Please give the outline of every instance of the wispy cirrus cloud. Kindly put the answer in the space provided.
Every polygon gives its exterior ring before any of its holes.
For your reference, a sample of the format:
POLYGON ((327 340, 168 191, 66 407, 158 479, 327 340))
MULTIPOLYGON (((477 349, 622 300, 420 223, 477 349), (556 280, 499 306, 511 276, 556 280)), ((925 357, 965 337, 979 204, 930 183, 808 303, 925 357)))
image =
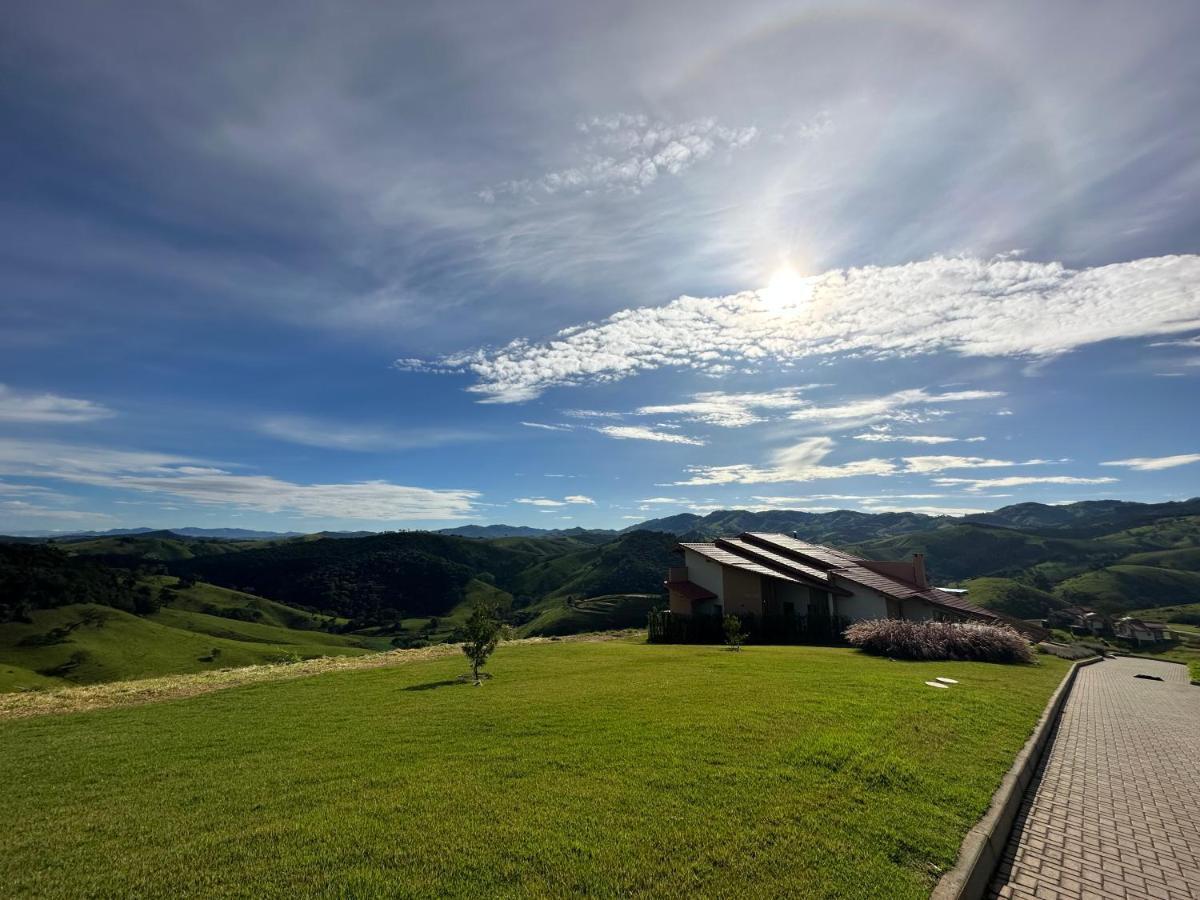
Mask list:
MULTIPOLYGON (((662 423, 656 427, 629 425, 552 424, 522 421, 522 425, 531 428, 555 432, 568 432, 581 430, 593 431, 611 438, 622 440, 637 440, 698 446, 706 445, 706 441, 679 433, 675 430, 678 426, 668 423, 662 423)), ((587 413, 586 418, 608 418, 607 414, 598 413, 590 411, 574 411, 587 413)))
POLYGON ((389 426, 342 422, 302 416, 277 416, 267 418, 258 423, 257 431, 281 440, 308 446, 363 452, 380 452, 433 447, 482 440, 488 436, 483 432, 465 429, 433 427, 398 428, 389 426))
POLYGON ((1046 465, 1067 462, 1068 460, 1053 460, 1036 458, 1022 461, 977 457, 968 457, 952 455, 929 455, 925 456, 904 457, 906 473, 927 474, 952 469, 989 468, 1040 465, 1046 465))
POLYGON ((157 452, 129 451, 102 447, 0 438, 0 474, 42 478, 117 490, 159 494, 207 505, 219 505, 270 513, 289 512, 304 516, 386 521, 460 519, 472 513, 479 493, 473 490, 412 487, 379 480, 344 483, 295 483, 267 475, 235 473, 194 458, 157 452))
POLYGON ((966 443, 985 442, 986 438, 982 436, 958 437, 939 435, 902 434, 893 432, 889 425, 872 426, 870 431, 854 435, 854 439, 865 442, 882 443, 910 443, 932 445, 961 442, 966 443))
POLYGON ((618 114, 604 117, 595 117, 578 123, 579 144, 575 150, 579 162, 534 177, 506 181, 480 190, 478 198, 490 204, 504 198, 545 198, 557 195, 585 195, 597 193, 621 193, 635 195, 648 188, 663 176, 679 176, 695 165, 720 153, 729 153, 747 146, 760 137, 756 126, 728 127, 709 117, 673 123, 638 114, 618 114))
POLYGON ((701 439, 691 437, 671 431, 657 431, 651 428, 642 426, 625 426, 612 425, 608 426, 592 426, 593 430, 612 438, 624 440, 640 440, 699 446, 703 446, 707 443, 701 439))
POLYGON ((851 494, 817 494, 802 496, 766 496, 756 495, 751 499, 777 507, 785 507, 789 505, 804 505, 815 502, 842 501, 850 501, 861 502, 865 504, 892 502, 898 499, 933 499, 945 497, 943 493, 920 493, 912 494, 863 495, 851 494))
POLYGON ((1067 485, 1089 485, 1115 483, 1118 479, 1110 477, 1048 476, 1007 476, 998 478, 980 478, 940 477, 932 479, 935 484, 947 486, 961 486, 972 492, 995 488, 1018 487, 1040 484, 1067 485))
POLYGON ((573 430, 573 426, 562 424, 555 424, 525 421, 521 421, 520 424, 525 427, 541 430, 560 432, 564 432, 573 430))
POLYGON ((1124 467, 1141 471, 1155 471, 1168 469, 1193 463, 1200 462, 1200 453, 1191 453, 1160 457, 1142 457, 1102 462, 1100 465, 1124 467))
POLYGON ((871 458, 830 465, 823 462, 837 446, 831 437, 820 436, 806 439, 793 446, 776 451, 770 455, 770 465, 737 464, 716 466, 701 465, 688 467, 691 479, 671 483, 676 485, 741 484, 754 484, 809 481, 866 475, 875 476, 889 476, 903 474, 927 475, 948 470, 1044 465, 1066 460, 1033 459, 1020 461, 989 458, 946 455, 911 456, 898 459, 871 458))
POLYGON ((725 428, 736 428, 765 421, 765 417, 760 414, 760 410, 790 410, 805 404, 801 393, 813 385, 756 393, 703 392, 692 395, 690 400, 679 403, 641 406, 636 411, 636 415, 677 415, 688 420, 725 428))
POLYGON ((716 466, 688 466, 690 478, 672 483, 676 485, 758 484, 763 483, 796 482, 864 475, 891 475, 896 473, 897 467, 893 461, 884 459, 866 459, 834 465, 824 465, 823 461, 835 448, 833 440, 827 437, 815 437, 801 442, 794 446, 776 451, 770 455, 770 464, 766 466, 739 464, 716 466))
POLYGON ((529 401, 549 388, 619 380, 641 372, 670 367, 721 374, 735 367, 753 369, 821 355, 858 354, 885 357, 948 353, 979 357, 1049 357, 1105 340, 1176 333, 1200 328, 1200 255, 1153 257, 1087 269, 1071 269, 1059 263, 1000 258, 937 257, 901 266, 837 269, 806 279, 806 298, 782 305, 761 290, 714 298, 682 297, 663 306, 623 310, 600 322, 565 329, 547 341, 519 339, 497 350, 483 349, 450 355, 422 365, 432 370, 472 373, 478 382, 467 389, 493 404, 529 401))
POLYGON ((1195 349, 1200 349, 1200 335, 1183 339, 1166 341, 1152 342, 1149 346, 1156 347, 1181 347, 1195 349))
POLYGON ((518 498, 514 502, 521 504, 542 507, 561 507, 569 505, 595 505, 595 500, 584 495, 570 495, 560 499, 542 497, 526 498, 518 498))
POLYGON ((104 405, 85 399, 72 398, 50 393, 21 392, 0 383, 0 422, 48 424, 68 424, 85 423, 109 418, 117 414, 104 405))

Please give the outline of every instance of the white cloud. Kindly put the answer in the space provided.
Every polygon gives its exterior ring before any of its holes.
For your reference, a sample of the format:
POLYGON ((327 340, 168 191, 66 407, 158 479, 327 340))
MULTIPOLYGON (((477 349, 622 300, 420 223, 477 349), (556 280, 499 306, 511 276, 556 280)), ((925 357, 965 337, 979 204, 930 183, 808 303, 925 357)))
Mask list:
POLYGON ((935 493, 917 494, 859 495, 835 494, 818 494, 803 496, 753 496, 752 499, 775 506, 798 505, 822 501, 860 501, 866 504, 881 502, 891 502, 899 498, 912 499, 926 499, 939 498, 946 495, 935 493))
POLYGON ((873 426, 870 431, 853 436, 857 440, 866 442, 887 443, 912 443, 932 445, 959 442, 982 442, 987 439, 982 436, 960 438, 948 436, 928 435, 898 434, 892 432, 890 426, 873 426))
POLYGON ((590 419, 599 418, 606 418, 617 419, 621 418, 621 413, 609 411, 604 411, 589 409, 576 409, 561 410, 563 414, 570 417, 590 419))
POLYGON ((540 497, 532 498, 520 498, 514 501, 523 504, 544 507, 559 507, 571 504, 590 505, 594 505, 595 501, 591 498, 584 495, 569 495, 560 500, 549 498, 540 497))
POLYGON ((692 502, 686 499, 666 497, 652 497, 638 501, 642 506, 661 505, 685 505, 692 502))
POLYGON ((781 307, 756 290, 717 298, 682 297, 664 306, 626 309, 603 321, 565 329, 546 342, 521 338, 498 350, 483 349, 452 355, 425 365, 427 369, 472 372, 479 382, 468 389, 490 402, 508 403, 532 399, 551 387, 613 381, 666 366, 711 372, 778 365, 817 355, 909 356, 946 352, 979 357, 1021 356, 1048 357, 1105 340, 1175 333, 1200 328, 1200 255, 1149 258, 1083 270, 1017 259, 934 258, 899 266, 835 270, 807 279, 810 299, 781 307))
POLYGON ((1058 460, 1032 459, 1018 462, 1010 460, 946 455, 933 455, 929 456, 904 457, 905 471, 920 474, 927 474, 950 469, 1007 467, 1051 464, 1057 462, 1063 462, 1067 460, 1058 460))
POLYGON ((482 440, 487 436, 479 432, 462 429, 421 427, 404 429, 385 426, 345 423, 299 416, 279 416, 266 419, 256 426, 260 432, 285 441, 309 446, 352 451, 373 452, 442 446, 448 444, 482 440))
POLYGON ((411 487, 378 480, 343 484, 300 484, 262 475, 232 473, 192 458, 167 454, 45 442, 34 442, 0 438, 0 473, 53 479, 113 489, 160 494, 208 505, 222 505, 268 513, 293 512, 311 517, 374 520, 433 520, 461 518, 470 514, 478 493, 472 490, 411 487))
POLYGON ((1149 458, 1144 457, 1102 462, 1101 465, 1108 466, 1119 466, 1141 471, 1154 471, 1172 468, 1200 461, 1200 454, 1195 453, 1149 458))
POLYGON ((594 430, 613 438, 622 439, 642 440, 701 446, 707 443, 702 440, 671 432, 659 432, 647 427, 639 426, 595 426, 594 430))
POLYGON ((791 447, 775 451, 771 456, 771 465, 762 467, 746 464, 718 466, 691 466, 686 470, 692 475, 691 479, 670 483, 674 485, 748 484, 796 482, 866 475, 883 476, 902 474, 928 474, 947 470, 1038 465, 1067 461, 1035 459, 1020 461, 944 455, 901 457, 902 466, 894 459, 874 458, 852 461, 836 465, 827 465, 822 462, 836 446, 831 438, 822 436, 806 439, 791 447))
POLYGON ((929 408, 945 404, 1003 397, 1005 393, 997 391, 969 390, 934 394, 922 389, 909 389, 878 397, 865 398, 833 406, 811 406, 797 409, 788 416, 795 420, 820 423, 824 425, 846 427, 850 424, 861 425, 884 418, 907 422, 922 422, 943 413, 939 410, 911 409, 915 407, 929 408))
POLYGON ((936 484, 949 486, 954 485, 965 486, 966 490, 973 492, 993 488, 1016 487, 1037 484, 1078 485, 1088 485, 1114 483, 1118 479, 1110 477, 1043 476, 1042 476, 1010 476, 998 478, 979 479, 952 477, 940 477, 932 480, 936 484))
POLYGON ((489 204, 504 196, 542 198, 560 194, 585 195, 599 192, 636 194, 647 188, 663 175, 678 176, 699 162, 721 152, 730 152, 754 143, 759 131, 753 126, 729 128, 710 117, 674 124, 638 115, 622 115, 591 119, 577 125, 582 141, 578 151, 582 157, 579 163, 532 178, 507 181, 479 191, 479 198, 489 204))
MULTIPOLYGON (((643 406, 634 411, 638 415, 672 414, 719 427, 736 428, 768 420, 757 410, 792 410, 788 418, 849 428, 848 420, 861 425, 884 417, 907 422, 920 422, 947 414, 941 410, 914 411, 908 408, 991 398, 1005 396, 1001 391, 962 391, 933 395, 922 389, 911 389, 880 397, 862 399, 845 404, 823 407, 812 404, 801 395, 803 391, 824 386, 815 384, 766 392, 732 394, 721 392, 696 393, 687 402, 643 406)), ((907 436, 885 437, 882 430, 880 436, 861 438, 865 440, 889 440, 936 443, 960 440, 981 441, 985 438, 967 438, 907 436)))
POLYGON ((50 393, 37 394, 16 391, 0 383, 0 422, 11 422, 53 424, 68 424, 89 422, 112 417, 115 412, 101 404, 87 400, 65 397, 50 393))
POLYGON ((572 430, 572 426, 566 425, 559 425, 525 421, 521 421, 520 424, 526 427, 543 430, 556 431, 568 431, 572 430))
POLYGON ((884 459, 866 459, 835 465, 825 465, 821 462, 834 448, 834 442, 829 437, 814 437, 800 442, 792 447, 779 450, 770 455, 772 465, 764 467, 742 464, 719 466, 690 466, 687 470, 693 477, 673 484, 680 485, 746 484, 796 482, 866 475, 893 475, 898 471, 894 462, 884 459))
POLYGON ((1155 347, 1162 347, 1166 346, 1171 347, 1200 348, 1200 335, 1184 339, 1156 342, 1151 343, 1150 346, 1155 347))
POLYGON ((709 392, 693 394, 690 401, 673 404, 643 406, 636 410, 636 415, 679 415, 690 420, 720 427, 736 428, 764 421, 764 417, 754 411, 761 409, 793 409, 805 404, 800 392, 811 386, 806 386, 759 393, 730 394, 722 392, 709 392))

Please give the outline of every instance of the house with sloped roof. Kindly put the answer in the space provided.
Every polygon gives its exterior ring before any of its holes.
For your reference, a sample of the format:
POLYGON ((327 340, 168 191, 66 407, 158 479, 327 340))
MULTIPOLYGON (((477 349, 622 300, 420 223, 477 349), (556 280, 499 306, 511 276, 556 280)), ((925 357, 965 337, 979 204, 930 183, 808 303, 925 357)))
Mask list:
POLYGON ((1130 641, 1137 645, 1158 643, 1169 639, 1168 629, 1162 623, 1146 622, 1138 618, 1126 616, 1117 620, 1113 626, 1115 637, 1130 641))
POLYGON ((1107 619, 1101 614, 1087 607, 1075 606, 1070 606, 1050 611, 1047 617, 1047 623, 1052 626, 1057 626, 1069 628, 1076 633, 1084 633, 1096 636, 1103 634, 1111 628, 1107 619))
POLYGON ((946 591, 929 585, 922 553, 903 561, 866 560, 825 546, 805 542, 783 534, 750 532, 709 543, 680 543, 684 566, 671 568, 666 583, 670 614, 677 618, 708 617, 730 614, 762 620, 795 619, 836 629, 863 619, 893 618, 917 620, 979 621, 997 624, 1015 622, 969 602, 964 591, 946 591))

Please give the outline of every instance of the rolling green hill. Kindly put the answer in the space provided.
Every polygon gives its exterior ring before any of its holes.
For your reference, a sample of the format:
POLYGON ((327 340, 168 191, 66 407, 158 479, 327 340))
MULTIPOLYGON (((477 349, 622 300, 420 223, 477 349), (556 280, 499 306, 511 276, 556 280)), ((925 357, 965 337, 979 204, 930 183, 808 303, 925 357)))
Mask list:
POLYGON ((1006 578, 984 577, 963 581, 960 586, 968 589, 971 601, 986 608, 1020 619, 1044 619, 1050 611, 1068 605, 1065 600, 1049 592, 1006 578))
POLYGON ((615 629, 644 627, 650 610, 664 607, 664 599, 661 593, 642 594, 617 594, 580 599, 568 598, 552 598, 529 609, 538 615, 518 630, 521 636, 554 636, 615 629))
POLYGON ((0 666, 12 667, 17 673, 5 676, 9 689, 49 686, 53 684, 83 684, 273 662, 291 658, 367 653, 371 646, 358 637, 293 630, 273 625, 244 622, 185 609, 165 608, 151 615, 139 616, 110 607, 93 604, 72 604, 53 609, 33 611, 30 622, 9 622, 0 629, 0 666), (45 679, 30 683, 26 673, 33 672, 45 679))
POLYGON ((1125 548, 1113 548, 1103 539, 1086 540, 1043 536, 996 526, 964 523, 947 525, 930 530, 866 542, 852 547, 852 552, 872 559, 905 559, 918 552, 924 553, 930 578, 936 582, 953 582, 986 576, 1015 577, 1044 561, 1078 571, 1119 559, 1125 548))
POLYGON ((1105 612, 1117 612, 1149 607, 1156 607, 1200 597, 1200 573, 1137 565, 1113 565, 1100 570, 1088 572, 1066 580, 1057 587, 1058 595, 1080 603, 1086 598, 1087 604, 1105 612))

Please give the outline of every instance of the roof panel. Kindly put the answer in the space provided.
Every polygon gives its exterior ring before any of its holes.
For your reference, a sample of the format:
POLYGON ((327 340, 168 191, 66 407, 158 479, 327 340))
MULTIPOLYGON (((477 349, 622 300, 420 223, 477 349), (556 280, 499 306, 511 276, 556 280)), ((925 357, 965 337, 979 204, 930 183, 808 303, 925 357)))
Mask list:
POLYGON ((758 574, 796 583, 800 583, 797 578, 784 574, 720 548, 710 543, 682 543, 678 546, 698 553, 718 563, 758 574))
POLYGON ((827 572, 798 562, 793 559, 781 555, 763 547, 748 543, 738 538, 721 539, 720 544, 730 548, 736 553, 744 553, 756 555, 762 561, 788 569, 799 576, 817 581, 826 586, 830 584, 827 572))

